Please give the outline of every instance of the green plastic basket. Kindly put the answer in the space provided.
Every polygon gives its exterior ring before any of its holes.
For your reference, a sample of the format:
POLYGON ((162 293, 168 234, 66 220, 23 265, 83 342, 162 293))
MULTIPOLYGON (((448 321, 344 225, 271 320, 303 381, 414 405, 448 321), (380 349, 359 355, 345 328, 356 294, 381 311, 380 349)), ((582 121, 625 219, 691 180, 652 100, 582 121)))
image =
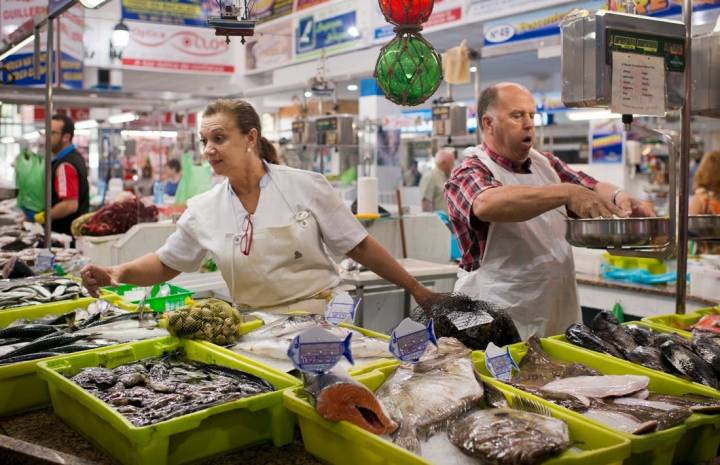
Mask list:
MULTIPOLYGON (((163 312, 172 310, 178 307, 184 306, 187 298, 192 298, 193 292, 180 287, 168 284, 170 291, 168 295, 159 297, 157 295, 164 284, 160 284, 152 287, 151 291, 146 300, 146 305, 156 312, 163 312)), ((109 292, 124 298, 125 294, 136 289, 139 286, 123 284, 115 288, 109 287, 103 288, 109 292)), ((142 298, 136 298, 127 301, 138 304, 142 298)))
POLYGON ((710 307, 698 310, 694 312, 682 315, 674 314, 670 314, 643 318, 641 321, 649 323, 655 326, 665 327, 667 330, 689 332, 691 326, 698 322, 702 316, 714 314, 720 314, 720 306, 710 307))
POLYGON ((299 381, 292 377, 261 366, 249 360, 238 357, 229 357, 208 343, 167 337, 160 339, 131 343, 42 362, 38 366, 39 375, 48 382, 54 411, 64 421, 78 431, 90 441, 120 462, 129 465, 163 465, 195 462, 260 443, 271 442, 278 447, 292 442, 296 417, 283 407, 283 389, 298 385, 299 381), (237 369, 260 377, 271 383, 277 391, 225 403, 145 427, 136 427, 111 407, 65 377, 75 375, 84 368, 102 366, 110 368, 170 352, 182 348, 187 358, 194 361, 237 369))
MULTIPOLYGON (((632 454, 624 463, 635 465, 669 465, 673 463, 699 463, 715 457, 720 441, 720 415, 711 415, 693 414, 684 424, 662 431, 641 435, 635 435, 617 431, 615 432, 631 442, 632 454)), ((581 363, 604 374, 611 375, 644 375, 650 379, 648 390, 664 394, 679 395, 689 393, 707 395, 720 399, 720 392, 688 382, 618 359, 606 355, 576 347, 569 343, 550 338, 541 340, 542 347, 551 358, 561 361, 581 363)), ((484 352, 477 351, 472 354, 476 368, 484 380, 511 392, 520 394, 524 392, 491 377, 485 366, 484 352)), ((527 346, 524 342, 509 346, 511 355, 516 362, 520 362, 527 352, 527 346)), ((609 429, 607 425, 585 417, 578 413, 566 410, 570 414, 574 415, 591 424, 609 429)), ((553 404, 533 395, 524 393, 548 406, 553 404)))
MULTIPOLYGON (((431 465, 428 461, 404 449, 346 421, 334 423, 322 418, 308 400, 302 386, 284 391, 284 401, 287 408, 297 414, 304 445, 307 451, 325 463, 337 465, 431 465)), ((630 454, 630 443, 620 436, 580 420, 558 408, 551 408, 552 416, 567 422, 571 438, 582 452, 569 450, 557 457, 543 463, 547 465, 600 465, 621 464, 630 454)), ((398 365, 398 362, 387 362, 351 372, 354 378, 374 391, 392 374, 398 365)), ((507 397, 511 394, 503 392, 507 397)))

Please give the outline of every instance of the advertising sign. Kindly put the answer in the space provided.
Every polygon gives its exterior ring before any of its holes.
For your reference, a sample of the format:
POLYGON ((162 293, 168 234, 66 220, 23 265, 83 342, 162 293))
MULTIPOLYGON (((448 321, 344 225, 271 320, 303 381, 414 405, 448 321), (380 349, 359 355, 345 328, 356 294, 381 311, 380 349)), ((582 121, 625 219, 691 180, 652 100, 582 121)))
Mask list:
POLYGON ((249 38, 245 48, 245 70, 249 72, 254 71, 267 69, 288 64, 292 59, 293 50, 292 45, 292 36, 290 32, 292 29, 292 21, 288 19, 257 28, 256 35, 249 38))
POLYGON ((259 24, 275 20, 292 13, 293 9, 293 0, 258 0, 254 2, 250 2, 253 6, 251 12, 252 18, 257 19, 259 24))
POLYGON ((296 58, 304 59, 316 57, 323 48, 331 52, 351 47, 358 38, 349 33, 351 27, 357 27, 356 13, 354 9, 346 11, 353 6, 348 4, 344 9, 336 7, 316 10, 306 16, 302 16, 297 19, 295 31, 295 52, 296 58))
POLYGON ((156 23, 190 26, 207 27, 207 15, 219 15, 219 8, 215 0, 166 0, 160 1, 138 0, 122 0, 122 18, 126 20, 142 21, 156 23))
POLYGON ((311 7, 314 6, 326 3, 330 0, 295 0, 295 9, 296 11, 300 11, 311 7))
POLYGON ((123 53, 122 65, 127 68, 161 71, 168 71, 217 74, 230 74, 234 72, 234 56, 231 49, 225 42, 225 37, 214 36, 214 31, 210 29, 129 22, 130 36, 129 44, 123 53))
POLYGON ((573 0, 470 0, 467 12, 467 16, 470 21, 479 21, 502 17, 510 16, 516 14, 571 2, 573 0))
MULTIPOLYGON (((45 84, 46 68, 46 53, 44 51, 41 56, 41 72, 40 79, 34 79, 33 53, 21 53, 13 55, 3 61, 4 67, 0 72, 0 80, 5 83, 22 86, 37 86, 45 84)), ((81 89, 83 84, 83 65, 82 61, 74 58, 69 55, 62 53, 60 64, 60 76, 63 87, 77 89, 81 89)), ((57 52, 54 58, 57 59, 57 52)), ((53 80, 55 76, 53 72, 53 80)))
MULTIPOLYGON (((422 25, 425 32, 432 32, 433 30, 442 28, 455 23, 462 21, 463 17, 463 6, 464 2, 461 0, 436 0, 434 4, 433 11, 427 22, 422 25)), ((382 25, 373 29, 373 39, 378 40, 393 36, 394 34, 392 25, 387 23, 377 3, 373 1, 374 7, 374 24, 382 25)))
POLYGON ((590 122, 590 163, 597 163, 614 164, 622 162, 623 146, 623 130, 622 123, 618 120, 594 120, 590 122))

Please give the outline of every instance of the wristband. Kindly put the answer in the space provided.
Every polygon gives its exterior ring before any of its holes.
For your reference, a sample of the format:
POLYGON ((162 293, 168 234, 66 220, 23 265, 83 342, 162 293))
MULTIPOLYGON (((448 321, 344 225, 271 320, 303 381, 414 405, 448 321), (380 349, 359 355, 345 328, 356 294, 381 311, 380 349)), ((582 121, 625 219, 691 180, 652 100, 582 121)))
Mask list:
POLYGON ((623 189, 618 188, 618 189, 613 192, 611 198, 612 203, 615 205, 617 205, 617 204, 616 200, 619 195, 619 194, 623 192, 623 189))

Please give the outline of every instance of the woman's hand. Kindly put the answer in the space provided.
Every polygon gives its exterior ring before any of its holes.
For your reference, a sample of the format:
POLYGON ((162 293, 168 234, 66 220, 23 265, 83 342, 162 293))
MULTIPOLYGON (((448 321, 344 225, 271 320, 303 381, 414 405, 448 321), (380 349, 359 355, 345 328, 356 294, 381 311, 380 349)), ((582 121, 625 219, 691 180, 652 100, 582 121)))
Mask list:
POLYGON ((118 287, 120 279, 119 280, 120 273, 117 267, 102 267, 90 264, 84 267, 81 271, 80 274, 83 286, 87 288, 91 296, 95 297, 99 297, 99 288, 107 286, 118 287))

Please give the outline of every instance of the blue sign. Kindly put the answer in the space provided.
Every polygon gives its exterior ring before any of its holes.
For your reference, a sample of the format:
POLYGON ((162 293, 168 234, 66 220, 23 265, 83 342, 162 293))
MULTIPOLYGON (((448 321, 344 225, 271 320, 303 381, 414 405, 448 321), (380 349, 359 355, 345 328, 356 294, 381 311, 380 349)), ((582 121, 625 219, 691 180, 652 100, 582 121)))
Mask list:
POLYGON ((132 20, 165 24, 203 27, 207 27, 207 15, 219 15, 219 8, 214 0, 172 0, 156 1, 134 0, 122 0, 122 19, 127 20, 132 20))
POLYGON ((319 20, 316 20, 315 16, 310 15, 299 19, 296 31, 296 55, 300 55, 346 43, 356 40, 357 36, 351 35, 348 31, 349 28, 356 26, 356 12, 352 11, 340 15, 319 20))
MULTIPOLYGON (((0 73, 0 81, 11 85, 24 86, 36 86, 45 84, 45 53, 43 52, 41 56, 41 74, 39 79, 34 79, 33 53, 21 53, 13 55, 3 61, 4 67, 0 73)), ((62 59, 60 63, 60 74, 62 87, 77 89, 82 89, 83 85, 83 62, 70 56, 70 55, 63 53, 61 55, 62 59)), ((57 60, 57 52, 55 58, 57 60)))

